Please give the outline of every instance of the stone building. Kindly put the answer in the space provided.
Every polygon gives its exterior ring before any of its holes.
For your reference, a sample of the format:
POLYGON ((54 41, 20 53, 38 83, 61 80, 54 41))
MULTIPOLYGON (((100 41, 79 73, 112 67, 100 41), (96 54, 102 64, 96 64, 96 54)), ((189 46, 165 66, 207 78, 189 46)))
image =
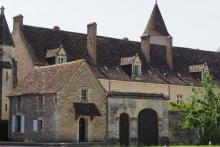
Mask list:
POLYGON ((8 100, 7 95, 13 88, 13 84, 14 86, 16 83, 16 82, 13 78, 13 71, 15 71, 16 70, 14 64, 15 66, 14 54, 13 56, 14 50, 14 43, 8 26, 4 13, 4 7, 1 7, 0 22, 0 80, 0 120, 8 120, 9 110, 9 104, 8 100))
POLYGON ((216 52, 212 52, 195 49, 179 47, 175 47, 172 43, 173 39, 167 29, 157 4, 156 3, 144 32, 141 36, 141 42, 137 42, 126 39, 118 39, 100 36, 97 35, 97 23, 92 23, 87 25, 87 34, 63 31, 57 26, 52 29, 26 25, 23 24, 23 15, 14 16, 13 32, 12 34, 15 45, 15 55, 17 66, 17 72, 18 86, 8 95, 10 100, 10 106, 9 131, 11 140, 55 141, 59 142, 64 141, 118 141, 122 144, 136 143, 143 144, 162 144, 175 140, 175 136, 169 130, 169 120, 168 105, 168 100, 178 102, 190 97, 192 86, 198 83, 198 80, 210 73, 214 76, 214 82, 218 85, 220 78, 220 54, 216 52))

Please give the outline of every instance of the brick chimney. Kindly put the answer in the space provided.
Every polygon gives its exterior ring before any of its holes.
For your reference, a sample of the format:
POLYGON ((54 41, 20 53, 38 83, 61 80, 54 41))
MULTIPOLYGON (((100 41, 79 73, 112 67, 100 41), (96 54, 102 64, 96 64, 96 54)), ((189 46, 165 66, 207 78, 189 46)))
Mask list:
POLYGON ((167 62, 171 70, 172 68, 173 70, 173 40, 171 36, 168 36, 166 40, 167 40, 166 43, 166 54, 167 62))
POLYGON ((23 17, 20 13, 20 15, 18 15, 14 17, 13 18, 13 30, 16 29, 17 26, 23 25, 23 17))
POLYGON ((141 38, 141 48, 143 52, 146 59, 147 59, 148 63, 150 63, 150 36, 144 35, 142 35, 141 38))
POLYGON ((97 24, 94 22, 87 25, 87 49, 91 57, 95 64, 97 62, 97 58, 96 54, 97 50, 97 24))

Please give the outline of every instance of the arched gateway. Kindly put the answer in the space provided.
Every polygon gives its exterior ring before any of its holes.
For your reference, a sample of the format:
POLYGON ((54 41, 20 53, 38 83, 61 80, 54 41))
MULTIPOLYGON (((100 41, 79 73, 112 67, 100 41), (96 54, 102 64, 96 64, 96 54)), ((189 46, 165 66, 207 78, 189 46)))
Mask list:
POLYGON ((158 118, 157 114, 154 110, 150 109, 145 109, 141 111, 138 116, 138 142, 139 144, 148 145, 157 145, 158 143, 158 118))

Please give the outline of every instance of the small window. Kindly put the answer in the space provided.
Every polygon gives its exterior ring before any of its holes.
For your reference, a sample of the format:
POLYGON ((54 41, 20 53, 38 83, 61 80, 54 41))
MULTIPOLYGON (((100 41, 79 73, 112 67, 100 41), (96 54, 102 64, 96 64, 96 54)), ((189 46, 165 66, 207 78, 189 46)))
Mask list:
POLYGON ((16 122, 15 129, 16 133, 20 133, 21 131, 21 116, 20 115, 16 115, 16 122))
POLYGON ((6 103, 5 105, 5 111, 9 110, 8 109, 8 107, 6 103))
POLYGON ((134 72, 135 76, 139 76, 139 65, 135 65, 134 68, 134 72))
POLYGON ((9 78, 8 71, 6 71, 5 79, 7 82, 9 78))
POLYGON ((57 60, 58 64, 66 63, 66 57, 64 56, 58 56, 57 58, 58 62, 57 60))
POLYGON ((38 109, 42 109, 43 107, 43 96, 41 95, 42 96, 38 96, 38 109))
POLYGON ((21 97, 17 97, 17 110, 21 109, 22 106, 21 97))
POLYGON ((83 101, 87 101, 88 99, 88 90, 86 89, 82 89, 81 92, 81 100, 83 101))
POLYGON ((177 97, 177 102, 178 104, 182 102, 182 98, 183 98, 182 94, 178 94, 177 97))
POLYGON ((43 131, 43 121, 42 120, 38 120, 38 131, 41 132, 43 131))

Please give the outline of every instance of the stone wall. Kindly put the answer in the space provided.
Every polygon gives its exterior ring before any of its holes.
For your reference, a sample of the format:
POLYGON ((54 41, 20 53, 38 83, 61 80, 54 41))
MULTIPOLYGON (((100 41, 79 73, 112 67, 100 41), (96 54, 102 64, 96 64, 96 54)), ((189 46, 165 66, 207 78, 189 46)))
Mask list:
POLYGON ((72 77, 58 93, 58 98, 57 96, 58 103, 57 108, 57 126, 58 140, 61 141, 70 141, 75 142, 79 141, 78 131, 79 129, 79 118, 76 119, 75 112, 73 105, 74 102, 81 102, 80 97, 80 89, 83 88, 87 88, 89 91, 89 98, 88 102, 90 103, 94 103, 101 114, 101 116, 97 116, 91 119, 91 117, 87 116, 80 116, 85 118, 88 122, 88 141, 106 141, 106 132, 107 128, 106 117, 106 96, 103 89, 93 75, 91 74, 89 69, 88 69, 86 64, 83 64, 76 72, 72 77))
POLYGON ((25 38, 20 30, 20 28, 21 27, 17 26, 13 28, 12 36, 14 41, 14 43, 16 47, 14 55, 17 62, 17 75, 18 83, 20 83, 27 75, 32 69, 34 66, 34 61, 36 57, 34 57, 32 52, 31 51, 30 46, 26 40, 25 39, 25 38))
POLYGON ((181 128, 182 114, 178 112, 173 111, 169 111, 169 132, 170 144, 184 145, 188 145, 197 144, 199 143, 199 134, 198 130, 194 129, 183 129, 181 128))
POLYGON ((118 141, 119 139, 119 122, 120 114, 125 113, 129 114, 130 124, 130 143, 137 143, 138 137, 138 116, 139 112, 145 109, 150 109, 155 110, 158 116, 159 137, 159 138, 158 142, 161 143, 161 139, 165 137, 165 138, 168 137, 168 112, 167 101, 163 100, 144 99, 130 98, 123 98, 117 97, 119 98, 108 98, 108 120, 109 124, 108 128, 109 132, 108 135, 110 140, 114 140, 118 141))
POLYGON ((38 100, 36 96, 37 95, 29 95, 21 97, 22 105, 21 109, 17 110, 16 109, 16 97, 14 97, 10 98, 10 104, 11 108, 10 109, 10 118, 9 122, 10 134, 10 140, 15 141, 33 140, 34 141, 44 141, 46 142, 55 141, 56 137, 56 113, 55 109, 56 109, 55 95, 47 95, 43 98, 44 100, 43 99, 44 106, 43 104, 43 109, 41 110, 38 109, 38 100), (17 114, 25 116, 24 117, 24 133, 12 133, 12 116, 17 114), (33 120, 37 120, 38 118, 42 118, 43 122, 43 132, 34 132, 33 129, 33 120))
POLYGON ((146 83, 140 82, 122 81, 113 80, 99 79, 100 83, 102 84, 106 91, 112 91, 127 92, 131 92, 148 93, 152 93, 163 94, 169 97, 171 102, 177 102, 177 95, 182 95, 182 100, 185 101, 192 95, 192 86, 173 85, 164 84, 146 83))

